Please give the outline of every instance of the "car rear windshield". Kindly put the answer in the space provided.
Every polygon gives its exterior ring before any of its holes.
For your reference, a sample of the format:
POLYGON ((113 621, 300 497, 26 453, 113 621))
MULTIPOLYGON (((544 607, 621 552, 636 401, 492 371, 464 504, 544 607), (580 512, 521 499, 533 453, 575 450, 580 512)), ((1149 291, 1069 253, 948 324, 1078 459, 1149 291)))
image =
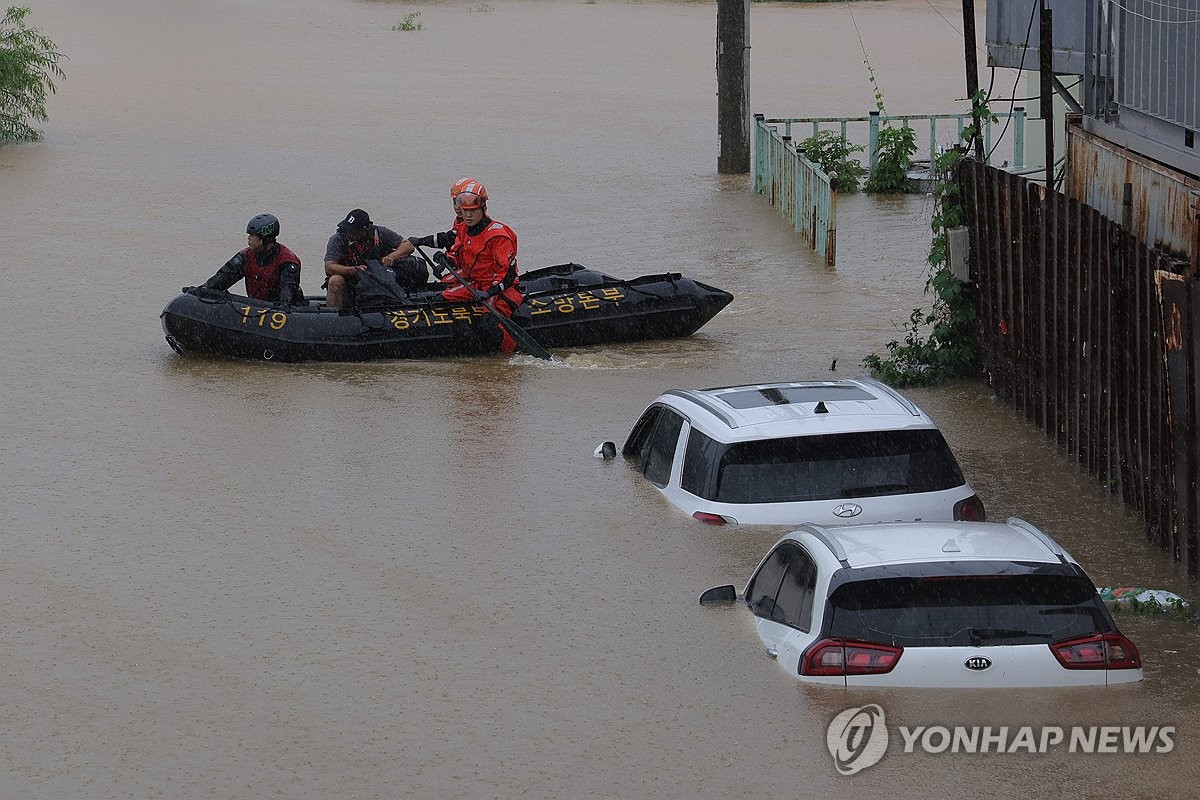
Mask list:
POLYGON ((933 646, 977 646, 1047 643, 1114 629, 1110 618, 1090 581, 1080 575, 1048 574, 933 575, 922 577, 890 577, 849 582, 838 587, 830 596, 831 614, 829 635, 908 647, 933 646))
POLYGON ((965 482, 949 448, 937 429, 919 429, 864 432, 760 440, 729 445, 721 456, 713 493, 706 498, 729 503, 764 503, 824 500, 939 491, 961 486, 965 482))

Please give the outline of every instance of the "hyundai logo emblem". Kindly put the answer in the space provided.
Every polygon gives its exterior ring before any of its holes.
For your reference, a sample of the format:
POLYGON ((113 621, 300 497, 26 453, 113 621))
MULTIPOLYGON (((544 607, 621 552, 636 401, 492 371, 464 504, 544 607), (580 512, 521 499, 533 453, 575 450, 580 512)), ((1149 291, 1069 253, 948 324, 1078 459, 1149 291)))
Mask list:
POLYGON ((978 671, 982 671, 988 669, 992 665, 992 661, 989 658, 981 656, 976 656, 967 659, 964 663, 965 667, 971 670, 978 671))
POLYGON ((834 508, 833 514, 840 518, 850 518, 859 515, 863 510, 861 506, 855 503, 843 503, 834 508))

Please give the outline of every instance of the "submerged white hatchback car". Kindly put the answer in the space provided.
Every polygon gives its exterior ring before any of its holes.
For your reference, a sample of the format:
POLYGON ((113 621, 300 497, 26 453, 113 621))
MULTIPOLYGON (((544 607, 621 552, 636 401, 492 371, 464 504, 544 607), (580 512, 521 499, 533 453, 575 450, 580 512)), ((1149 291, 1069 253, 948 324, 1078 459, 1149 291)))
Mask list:
POLYGON ((638 461, 641 474, 678 508, 705 523, 794 524, 811 522, 824 525, 925 520, 984 520, 984 506, 962 474, 955 458, 933 420, 901 393, 873 379, 774 383, 696 390, 670 390, 659 396, 638 419, 622 448, 622 456, 638 461))
POLYGON ((1046 534, 1024 520, 1011 518, 1005 523, 970 522, 898 523, 826 528, 807 524, 780 539, 758 566, 739 598, 731 584, 701 594, 701 604, 742 600, 749 609, 768 656, 801 681, 856 687, 874 686, 964 688, 1101 686, 1140 681, 1144 677, 1137 647, 1119 632, 1096 589, 1079 564, 1046 534))

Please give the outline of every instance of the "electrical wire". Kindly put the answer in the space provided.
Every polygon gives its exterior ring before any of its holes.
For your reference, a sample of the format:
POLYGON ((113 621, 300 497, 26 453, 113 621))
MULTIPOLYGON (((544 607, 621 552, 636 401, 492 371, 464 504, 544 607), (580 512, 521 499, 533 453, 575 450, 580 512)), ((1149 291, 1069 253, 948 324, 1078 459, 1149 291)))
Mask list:
MULTIPOLYGON (((1038 5, 1033 2, 1031 9, 1025 40, 1022 47, 1021 59, 1018 66, 1016 76, 1011 94, 1015 95, 1024 67, 1025 58, 1028 52, 1032 35, 1032 26, 1037 13, 1038 5)), ((990 163, 992 157, 999 145, 1011 123, 1016 100, 1015 98, 1010 100, 1008 114, 1004 125, 996 139, 991 150, 987 154, 986 163, 990 163)), ((1028 98, 1031 100, 1036 99, 1040 100, 1042 96, 1040 94, 1034 98, 1028 98)), ((994 78, 995 70, 993 66, 992 71, 994 78)), ((1052 157, 1051 153, 1046 157, 1052 157)))
MULTIPOLYGON (((1040 100, 1040 95, 1027 97, 997 98, 988 98, 997 100, 999 102, 1008 102, 1012 103, 1019 102, 1026 102, 1036 100, 1040 100)), ((1067 90, 1073 89, 1079 86, 1083 81, 1082 77, 1080 79, 1064 87, 1067 90)))
POLYGON ((1157 6, 1171 11, 1197 13, 1195 18, 1183 20, 1173 20, 1151 17, 1133 10, 1123 4, 1121 0, 1110 0, 1110 3, 1131 16, 1162 25, 1190 25, 1200 23, 1200 9, 1194 8, 1185 8, 1181 6, 1172 5, 1154 0, 1143 0, 1143 4, 1157 6))

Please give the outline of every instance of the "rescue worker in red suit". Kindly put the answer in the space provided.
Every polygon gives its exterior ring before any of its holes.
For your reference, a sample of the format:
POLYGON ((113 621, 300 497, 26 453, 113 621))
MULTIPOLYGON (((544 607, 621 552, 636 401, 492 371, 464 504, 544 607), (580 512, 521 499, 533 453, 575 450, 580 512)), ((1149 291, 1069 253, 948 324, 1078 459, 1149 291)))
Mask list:
MULTIPOLYGON (((461 216, 450 231, 407 240, 415 251, 416 245, 446 249, 445 257, 468 285, 462 285, 450 271, 438 275, 444 286, 441 296, 448 301, 485 303, 502 316, 509 317, 523 301, 517 274, 517 237, 512 228, 487 216, 487 190, 479 181, 464 179, 451 187, 456 212, 461 216)), ((476 324, 484 326, 484 336, 497 340, 501 352, 515 352, 518 346, 501 324, 489 316, 480 318, 476 324)), ((396 252, 407 254, 407 249, 396 252)))
POLYGON ((281 227, 277 218, 270 214, 260 214, 251 219, 246 228, 248 247, 240 251, 227 261, 214 276, 199 287, 186 287, 183 291, 198 295, 226 291, 238 281, 244 279, 248 297, 286 305, 304 305, 306 301, 300 287, 301 260, 287 247, 276 241, 281 227))

